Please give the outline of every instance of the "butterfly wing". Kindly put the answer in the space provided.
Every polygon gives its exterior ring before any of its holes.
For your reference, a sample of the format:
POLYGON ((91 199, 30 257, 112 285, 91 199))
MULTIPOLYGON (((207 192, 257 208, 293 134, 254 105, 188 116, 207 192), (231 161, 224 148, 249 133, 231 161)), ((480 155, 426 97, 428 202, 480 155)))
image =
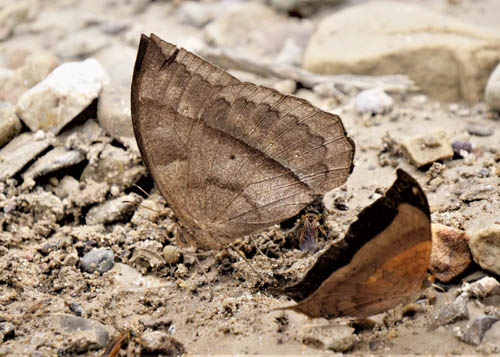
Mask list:
POLYGON ((154 35, 148 37, 143 35, 134 72, 132 95, 132 115, 135 134, 144 160, 157 185, 183 226, 192 232, 197 245, 214 246, 213 238, 230 239, 268 226, 296 214, 317 195, 344 183, 353 168, 354 143, 347 136, 339 117, 319 110, 303 100, 282 94, 272 89, 241 82, 224 71, 189 52, 163 41, 154 35))

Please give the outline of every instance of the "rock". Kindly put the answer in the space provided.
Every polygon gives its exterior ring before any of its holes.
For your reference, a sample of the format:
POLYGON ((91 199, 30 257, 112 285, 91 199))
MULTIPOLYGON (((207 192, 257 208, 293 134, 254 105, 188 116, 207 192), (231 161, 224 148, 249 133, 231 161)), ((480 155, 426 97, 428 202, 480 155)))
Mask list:
POLYGON ((21 123, 15 112, 15 107, 7 103, 4 105, 0 104, 0 148, 6 144, 14 137, 19 134, 22 128, 21 123))
POLYGON ((71 176, 65 176, 61 181, 58 187, 56 187, 55 192, 60 198, 68 198, 76 207, 83 207, 105 201, 109 188, 108 184, 104 182, 99 183, 92 181, 80 182, 71 176))
POLYGON ((476 122, 471 122, 467 125, 466 129, 469 134, 472 135, 483 137, 491 136, 494 132, 494 128, 491 126, 487 126, 483 124, 476 122))
POLYGON ((90 252, 86 253, 80 260, 82 270, 89 273, 99 272, 101 274, 111 270, 114 264, 114 255, 113 251, 109 248, 93 248, 90 252))
POLYGON ((66 314, 62 315, 57 315, 49 318, 57 319, 59 323, 59 327, 57 330, 65 335, 65 353, 74 352, 80 354, 92 349, 98 349, 106 347, 109 341, 109 334, 107 328, 99 322, 72 315, 66 314))
POLYGON ((471 262, 471 256, 468 244, 469 238, 466 233, 460 230, 448 227, 440 224, 434 223, 432 226, 432 250, 430 264, 430 269, 437 279, 445 283, 450 281, 454 278, 459 275, 468 267, 471 262))
POLYGON ((345 352, 351 349, 356 341, 356 337, 354 334, 354 328, 343 325, 339 325, 329 329, 325 329, 317 326, 306 326, 299 337, 303 344, 320 349, 328 349, 337 352, 345 352))
POLYGON ((36 138, 36 133, 23 133, 12 140, 4 147, 0 151, 0 181, 10 178, 20 171, 26 164, 32 160, 43 151, 49 147, 50 143, 48 139, 44 138, 37 140, 36 138))
POLYGON ((452 324, 458 321, 468 319, 469 315, 467 307, 467 302, 469 297, 467 293, 462 293, 451 303, 438 306, 434 315, 434 320, 432 324, 431 328, 434 329, 441 326, 452 324))
POLYGON ((500 111, 500 62, 491 74, 488 80, 485 91, 485 100, 490 109, 500 111))
POLYGON ((55 51, 58 56, 63 59, 77 59, 91 56, 100 49, 107 46, 110 42, 109 37, 105 36, 97 27, 90 27, 92 28, 85 29, 72 33, 68 33, 67 37, 57 43, 55 51))
POLYGON ((162 249, 162 255, 165 260, 166 263, 170 265, 174 265, 178 263, 179 262, 182 255, 182 252, 180 248, 176 246, 168 245, 162 249))
POLYGON ((351 73, 356 74, 379 75, 405 73, 421 88, 427 93, 438 99, 445 101, 457 101, 461 99, 474 103, 482 98, 489 73, 500 60, 500 34, 493 29, 470 25, 454 18, 415 5, 382 1, 371 1, 344 9, 322 19, 311 39, 304 58, 304 68, 315 73, 328 74, 351 73))
POLYGON ((162 288, 171 289, 175 289, 176 283, 166 279, 162 279, 150 274, 148 275, 143 275, 134 268, 128 265, 120 263, 116 263, 111 271, 115 273, 113 276, 114 283, 116 284, 117 290, 124 291, 135 291, 142 292, 148 289, 157 289, 162 288))
POLYGON ((0 40, 4 40, 11 36, 12 33, 16 26, 30 19, 30 10, 36 5, 36 1, 24 0, 19 1, 15 1, 0 8, 0 40))
POLYGON ((438 129, 426 135, 403 139, 400 143, 401 150, 406 154, 410 161, 418 167, 421 167, 432 163, 436 161, 449 159, 453 157, 453 150, 444 129, 438 129))
POLYGON ((165 261, 160 253, 156 251, 150 249, 140 248, 135 248, 133 255, 130 261, 136 269, 138 269, 141 273, 145 273, 149 271, 156 271, 165 265, 165 261))
POLYGON ((500 225, 494 224, 489 227, 476 232, 469 241, 469 246, 471 250, 474 261, 484 269, 492 272, 498 275, 500 274, 500 225))
POLYGON ((223 9, 222 4, 218 3, 212 3, 192 1, 183 1, 177 9, 176 14, 177 19, 182 23, 183 23, 197 27, 203 27, 215 18, 223 9))
POLYGON ((473 296, 483 299, 490 296, 495 295, 500 295, 500 284, 495 278, 491 277, 484 277, 470 284, 467 289, 464 288, 463 290, 469 293, 473 296))
POLYGON ((59 146, 53 149, 39 159, 24 173, 23 178, 29 187, 33 187, 35 178, 48 174, 55 171, 75 165, 82 162, 85 158, 85 157, 80 151, 67 149, 59 146))
POLYGON ((111 223, 120 220, 124 219, 132 215, 136 208, 136 204, 130 202, 138 202, 140 196, 132 193, 127 195, 111 200, 105 202, 97 206, 92 207, 86 215, 86 222, 88 225, 105 224, 111 223))
POLYGON ((471 345, 475 345, 476 346, 480 344, 485 334, 491 327, 494 324, 500 320, 500 318, 493 316, 484 315, 476 318, 472 324, 473 325, 467 325, 464 333, 459 336, 460 340, 471 345))
POLYGON ((109 80, 108 76, 100 64, 94 59, 88 59, 81 62, 68 62, 59 66, 43 80, 22 95, 17 104, 17 113, 32 132, 41 129, 57 134, 61 129, 81 112, 90 105, 93 100, 97 98, 103 87, 109 80))
POLYGON ((461 151, 463 151, 470 154, 473 150, 473 146, 471 142, 465 141, 455 140, 457 141, 453 141, 451 145, 453 150, 454 154, 460 157, 463 157, 461 151))
POLYGON ((387 112, 391 110, 394 103, 393 99, 385 93, 385 91, 379 88, 375 88, 371 89, 367 89, 362 91, 356 96, 355 101, 355 106, 357 111, 362 114, 366 113, 377 114, 382 114, 387 112))
POLYGON ((41 81, 59 65, 59 61, 56 57, 49 53, 40 52, 31 54, 26 58, 23 65, 15 70, 13 76, 6 81, 6 82, 0 91, 0 100, 5 100, 15 105, 23 93, 41 81))
POLYGON ((149 355, 162 356, 175 356, 184 355, 186 351, 183 345, 172 337, 166 333, 158 331, 153 331, 151 332, 147 332, 141 335, 141 345, 142 349, 141 353, 149 355))
POLYGON ((296 91, 297 86, 295 81, 290 79, 285 79, 275 83, 273 87, 275 89, 282 93, 287 94, 292 94, 296 91))
POLYGON ((98 182, 106 182, 111 185, 117 185, 121 187, 129 187, 137 182, 140 178, 146 174, 146 169, 139 161, 138 157, 123 149, 109 145, 107 145, 99 155, 99 159, 94 162, 89 163, 82 172, 81 180, 92 180, 98 182))

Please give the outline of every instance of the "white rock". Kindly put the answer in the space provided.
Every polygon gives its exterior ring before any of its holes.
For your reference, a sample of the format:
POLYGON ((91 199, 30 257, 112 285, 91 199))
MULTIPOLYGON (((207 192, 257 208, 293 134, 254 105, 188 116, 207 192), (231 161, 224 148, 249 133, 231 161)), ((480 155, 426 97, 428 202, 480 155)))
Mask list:
POLYGON ((485 98, 486 102, 491 109, 495 110, 500 111, 500 62, 491 74, 487 83, 485 93, 485 98))
POLYGON ((304 67, 312 72, 326 74, 350 73, 375 75, 394 74, 406 74, 421 88, 427 93, 438 99, 449 101, 457 101, 463 99, 474 103, 483 97, 485 85, 490 71, 500 60, 500 33, 490 28, 472 25, 452 17, 443 15, 425 8, 400 2, 382 1, 369 1, 357 6, 348 7, 322 19, 312 37, 304 57, 304 67))
POLYGON ((69 62, 58 67, 43 80, 22 95, 17 104, 17 113, 32 132, 40 129, 57 134, 68 123, 87 107, 100 93, 104 84, 109 82, 109 77, 96 59, 88 59, 81 62, 69 62))
POLYGON ((367 89, 362 91, 356 96, 355 103, 356 110, 360 113, 366 113, 381 114, 390 111, 394 103, 393 99, 388 95, 387 95, 383 89, 377 88, 367 89))

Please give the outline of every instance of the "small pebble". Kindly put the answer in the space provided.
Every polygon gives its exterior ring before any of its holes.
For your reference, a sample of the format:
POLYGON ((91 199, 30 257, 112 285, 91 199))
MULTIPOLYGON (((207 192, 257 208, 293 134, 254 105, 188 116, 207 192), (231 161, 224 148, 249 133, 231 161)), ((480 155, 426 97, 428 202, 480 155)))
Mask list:
POLYGON ((92 273, 96 271, 102 274, 103 273, 109 271, 113 267, 114 263, 114 255, 113 251, 109 248, 95 248, 83 256, 80 261, 81 261, 82 270, 89 273, 92 273))
POLYGON ((466 128, 467 132, 471 135, 479 136, 480 137, 484 137, 491 136, 494 132, 494 128, 490 126, 488 126, 478 123, 469 123, 466 128))
POLYGON ((182 252, 180 248, 176 246, 168 245, 163 248, 162 253, 164 259, 167 264, 173 265, 178 263, 182 255, 182 252))
POLYGON ((473 149, 473 144, 467 141, 463 141, 455 140, 457 141, 453 141, 453 143, 451 145, 455 155, 462 157, 461 152, 462 151, 464 151, 468 153, 471 153, 473 149))
POLYGON ((476 346, 480 344, 485 334, 491 327, 494 324, 500 320, 498 317, 492 316, 484 315, 475 319, 472 325, 467 325, 466 330, 460 338, 462 341, 471 345, 476 345, 476 346))

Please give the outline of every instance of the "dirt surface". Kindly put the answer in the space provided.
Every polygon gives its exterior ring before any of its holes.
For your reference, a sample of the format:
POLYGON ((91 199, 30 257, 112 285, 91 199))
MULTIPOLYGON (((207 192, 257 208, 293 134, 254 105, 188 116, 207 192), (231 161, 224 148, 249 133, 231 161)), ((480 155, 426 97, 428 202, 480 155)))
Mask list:
MULTIPOLYGON (((426 193, 431 209, 432 221, 463 230, 470 234, 498 222, 500 171, 500 123, 497 113, 489 112, 484 104, 440 103, 420 93, 395 94, 391 112, 380 115, 360 115, 353 108, 354 93, 336 106, 333 112, 340 115, 350 136, 356 143, 355 169, 346 184, 326 194, 322 202, 311 210, 317 213, 326 236, 320 234, 317 253, 302 252, 298 247, 298 237, 301 227, 300 215, 267 230, 240 239, 227 249, 207 252, 175 248, 175 218, 144 169, 138 152, 127 148, 102 130, 85 149, 88 153, 98 146, 100 152, 112 152, 38 178, 33 186, 25 186, 20 174, 0 184, 0 223, 0 355, 26 356, 71 355, 101 355, 110 341, 126 331, 134 332, 119 354, 125 356, 127 351, 151 350, 153 354, 327 354, 340 353, 411 354, 500 354, 500 326, 494 324, 478 346, 462 342, 457 336, 478 316, 486 314, 500 316, 498 296, 486 299, 473 298, 467 301, 468 317, 449 323, 436 319, 439 309, 454 302, 468 284, 492 273, 484 272, 473 263, 465 273, 450 283, 426 289, 414 307, 386 312, 364 322, 348 318, 312 320, 294 312, 273 310, 294 303, 289 298, 273 294, 273 290, 298 281, 330 242, 341 239, 360 211, 380 196, 395 181, 395 167, 401 167, 417 179, 426 193), (399 150, 396 143, 403 137, 423 134, 443 128, 451 140, 470 142, 474 149, 470 155, 440 162, 419 170, 399 150), (104 273, 84 271, 81 258, 96 248, 111 248, 115 266, 104 273), (119 214, 107 222, 90 225, 88 216, 111 215, 112 209, 88 214, 95 207, 126 195, 119 214), (471 136, 466 129, 472 123, 495 130, 488 136, 471 136), (139 184, 149 196, 132 184, 139 184)), ((475 23, 493 27, 498 19, 489 8, 500 10, 496 1, 463 1, 450 8, 447 1, 413 1, 475 23)), ((4 42, 10 46, 45 49, 44 31, 19 33, 4 42)), ((69 16, 83 10, 96 13, 100 8, 97 1, 67 2, 67 6, 53 8, 51 15, 69 16)), ((76 140, 82 147, 88 144, 76 134, 76 140)), ((76 132, 85 132, 76 125, 76 132)))

